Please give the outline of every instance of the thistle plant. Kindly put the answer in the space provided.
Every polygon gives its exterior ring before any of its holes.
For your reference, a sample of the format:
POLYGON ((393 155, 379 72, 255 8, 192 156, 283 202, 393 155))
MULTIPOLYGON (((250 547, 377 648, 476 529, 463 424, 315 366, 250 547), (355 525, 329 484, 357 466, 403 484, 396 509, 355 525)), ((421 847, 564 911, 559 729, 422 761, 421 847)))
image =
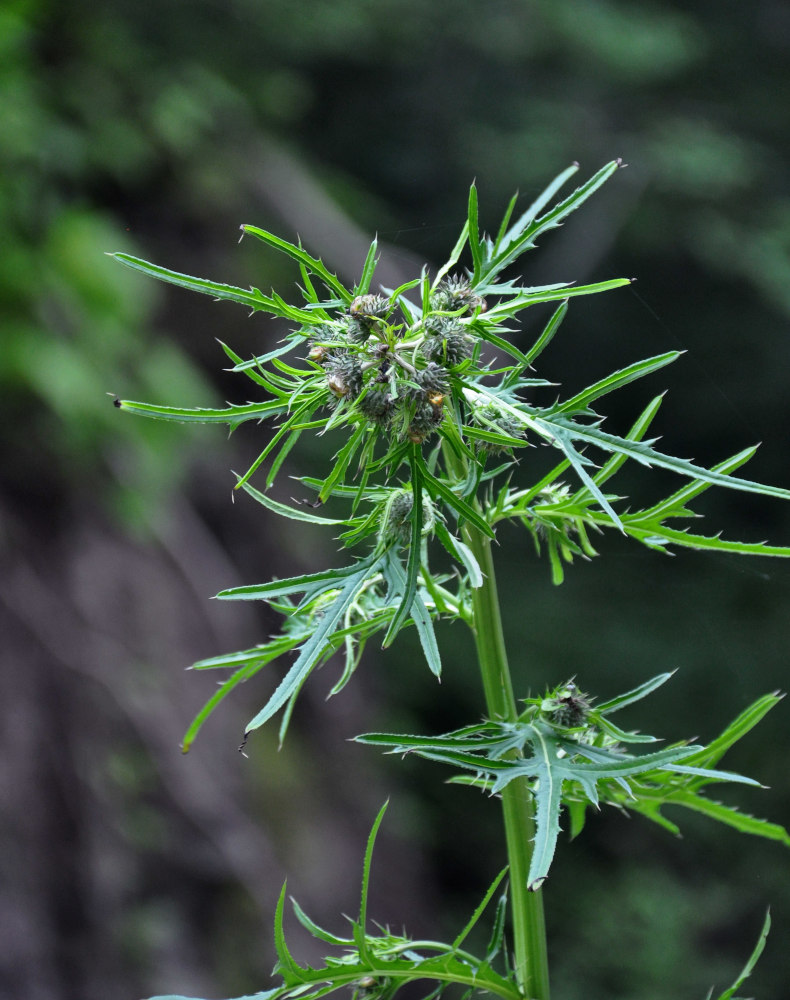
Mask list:
MULTIPOLYGON (((656 737, 623 727, 613 718, 667 682, 669 673, 641 680, 632 690, 601 703, 582 690, 581 679, 519 677, 517 690, 508 666, 492 554, 498 526, 510 520, 526 529, 558 585, 575 557, 593 558, 607 531, 618 532, 661 555, 677 547, 764 556, 790 557, 790 548, 738 541, 682 526, 697 515, 691 504, 712 486, 790 500, 790 492, 735 475, 756 450, 749 447, 709 468, 663 453, 648 435, 663 396, 652 398, 623 437, 609 432, 595 407, 605 396, 677 360, 677 350, 634 362, 565 399, 532 367, 561 326, 572 299, 626 287, 629 279, 527 287, 512 276, 514 263, 599 189, 622 165, 614 160, 561 201, 557 194, 579 168, 564 170, 521 215, 513 197, 495 236, 479 232, 476 187, 470 189, 467 219, 446 263, 433 275, 427 269, 397 289, 375 288, 377 241, 372 242, 356 287, 348 288, 305 248, 248 224, 241 230, 290 257, 299 266, 301 302, 295 306, 279 296, 191 277, 118 252, 117 260, 158 279, 284 319, 292 327, 280 342, 247 359, 222 344, 235 372, 251 381, 262 400, 212 409, 189 409, 115 399, 121 411, 157 419, 228 425, 272 420, 274 428, 251 466, 235 483, 271 513, 331 529, 348 554, 339 567, 220 591, 219 600, 264 601, 282 615, 281 631, 256 647, 199 661, 194 669, 229 672, 183 737, 187 752, 209 714, 239 685, 275 661, 283 664, 280 680, 246 726, 241 747, 277 715, 282 741, 305 683, 316 668, 339 652, 343 664, 333 695, 349 683, 374 635, 388 648, 404 628, 415 627, 428 669, 438 678, 443 666, 433 626, 438 619, 459 620, 472 632, 483 694, 479 717, 461 729, 438 735, 370 733, 356 737, 362 743, 448 765, 456 780, 501 801, 507 850, 503 868, 452 943, 410 939, 368 922, 367 897, 374 840, 385 810, 376 819, 364 859, 360 910, 344 938, 319 927, 294 903, 296 918, 330 950, 321 968, 301 966, 288 950, 283 931, 284 889, 274 918, 278 984, 255 995, 258 1000, 314 1000, 346 986, 358 1000, 387 1000, 409 981, 427 981, 429 998, 453 984, 512 1000, 548 1000, 549 984, 542 894, 563 822, 575 837, 602 802, 641 815, 674 833, 679 827, 662 812, 666 805, 682 806, 742 831, 790 844, 786 830, 709 797, 710 785, 759 782, 717 767, 724 753, 781 700, 774 692, 755 701, 707 746, 678 742, 655 750, 656 737), (671 494, 637 510, 611 489, 616 475, 628 461, 676 473, 680 484, 671 494), (303 433, 341 443, 327 447, 322 466, 297 478, 306 496, 290 505, 267 494, 303 433), (536 341, 522 350, 517 322, 524 310, 546 303, 556 304, 536 341), (490 911, 490 944, 481 956, 465 950, 471 929, 490 911), (335 517, 319 513, 330 499, 335 517), (554 460, 540 462, 542 445, 554 460)), ((757 946, 739 979, 719 999, 731 1000, 755 963, 769 928, 767 919, 757 946)))

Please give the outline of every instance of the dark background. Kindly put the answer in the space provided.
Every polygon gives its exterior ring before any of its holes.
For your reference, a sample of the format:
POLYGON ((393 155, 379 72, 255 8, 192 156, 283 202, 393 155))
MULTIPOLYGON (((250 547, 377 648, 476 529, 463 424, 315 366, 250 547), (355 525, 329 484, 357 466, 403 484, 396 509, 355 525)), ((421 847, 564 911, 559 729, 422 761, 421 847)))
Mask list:
MULTIPOLYGON (((221 429, 161 425, 120 415, 106 394, 186 406, 246 400, 249 384, 227 376, 217 336, 245 356, 268 348, 282 331, 264 318, 145 280, 102 255, 118 248, 192 274, 289 293, 297 274, 251 239, 237 245, 238 224, 249 222, 297 237, 352 283, 373 232, 383 241, 387 284, 445 258, 462 223, 469 181, 478 179, 483 224, 493 228, 514 189, 527 200, 574 159, 585 177, 617 155, 631 164, 522 265, 526 283, 638 277, 635 287, 576 302, 538 372, 574 391, 615 368, 669 349, 689 349, 682 361, 610 401, 610 427, 624 432, 651 394, 671 388, 656 425, 666 450, 710 464, 762 439, 747 475, 788 488, 788 372, 790 368, 790 7, 781 0, 628 3, 616 0, 489 2, 234 0, 207 2, 6 0, 0 11, 0 306, 2 310, 2 569, 0 994, 27 1000, 120 1000, 170 992, 222 997, 268 988, 272 963, 271 918, 283 878, 313 918, 339 932, 356 905, 364 838, 383 799, 392 798, 375 862, 370 916, 418 936, 453 937, 504 860, 496 805, 468 790, 446 787, 430 764, 384 758, 347 740, 375 728, 439 731, 479 716, 478 684, 461 626, 440 628, 446 676, 438 689, 409 634, 384 656, 371 648, 352 686, 325 704, 337 668, 331 663, 305 691, 283 751, 273 731, 254 738, 247 760, 235 751, 244 725, 268 690, 265 677, 238 691, 183 758, 178 741, 215 679, 182 671, 193 660, 256 643, 276 624, 266 609, 209 602, 218 589, 338 563, 334 542, 322 529, 279 522, 249 502, 230 503, 231 471, 252 460, 268 430, 244 426, 228 443, 221 429)), ((621 721, 671 738, 710 738, 760 693, 786 686, 790 564, 683 552, 668 560, 607 534, 598 561, 575 564, 557 589, 523 533, 502 529, 499 566, 515 679, 521 695, 575 675, 583 688, 605 698, 666 669, 679 669, 672 683, 621 721)), ((750 951, 769 903, 775 928, 749 992, 767 998, 787 995, 790 871, 784 848, 683 816, 684 843, 641 821, 602 813, 572 845, 563 836, 546 896, 556 997, 565 1000, 702 998, 713 981, 724 988, 750 951)), ((788 822, 787 711, 783 704, 726 761, 772 787, 739 792, 745 810, 788 822)), ((725 491, 704 498, 705 530, 790 545, 790 507, 725 491)), ((672 481, 648 472, 633 479, 634 497, 655 496, 672 481)), ((327 459, 313 444, 290 460, 294 475, 327 459)), ((316 960, 314 945, 291 927, 296 956, 316 960)))

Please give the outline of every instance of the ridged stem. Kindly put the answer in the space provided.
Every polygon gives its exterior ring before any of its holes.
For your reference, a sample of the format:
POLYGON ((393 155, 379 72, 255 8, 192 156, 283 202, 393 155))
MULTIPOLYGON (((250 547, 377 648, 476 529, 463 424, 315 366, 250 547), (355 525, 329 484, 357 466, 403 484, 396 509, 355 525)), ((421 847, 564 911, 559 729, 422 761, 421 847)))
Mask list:
MULTIPOLYGON (((549 983, 545 925, 541 890, 528 891, 527 882, 535 830, 533 797, 526 778, 518 778, 508 783, 501 792, 510 876, 510 894, 513 924, 513 941, 517 982, 524 995, 532 1000, 549 1000, 549 983)), ((488 715, 492 720, 515 721, 518 715, 507 658, 490 541, 476 528, 466 523, 463 530, 464 539, 476 557, 484 577, 483 586, 472 590, 473 626, 488 715)))

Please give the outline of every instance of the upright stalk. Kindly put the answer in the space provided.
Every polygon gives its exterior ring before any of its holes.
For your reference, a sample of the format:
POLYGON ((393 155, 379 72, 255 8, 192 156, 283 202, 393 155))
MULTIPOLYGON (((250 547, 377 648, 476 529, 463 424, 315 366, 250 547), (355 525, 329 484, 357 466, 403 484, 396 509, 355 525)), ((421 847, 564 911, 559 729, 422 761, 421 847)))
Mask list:
MULTIPOLYGON (((502 792, 502 800, 509 867, 516 978, 521 989, 530 1000, 549 1000, 549 983, 545 925, 541 890, 528 891, 527 884, 535 826, 532 795, 526 778, 517 778, 506 785, 502 792)), ((490 540, 468 523, 463 532, 466 541, 478 561, 484 577, 483 585, 473 590, 473 626, 488 715, 495 720, 515 721, 518 715, 506 653, 490 540)))

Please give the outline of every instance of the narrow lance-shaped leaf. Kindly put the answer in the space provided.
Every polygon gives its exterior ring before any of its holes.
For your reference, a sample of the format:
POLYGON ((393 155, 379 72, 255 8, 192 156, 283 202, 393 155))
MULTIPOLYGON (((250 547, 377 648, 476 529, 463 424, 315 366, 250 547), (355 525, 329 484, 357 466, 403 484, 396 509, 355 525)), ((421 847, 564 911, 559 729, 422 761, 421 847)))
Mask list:
POLYGON ((470 919, 454 940, 451 947, 454 951, 460 948, 466 938, 476 925, 497 889, 507 873, 508 869, 504 867, 496 877, 489 887, 480 903, 475 910, 470 919))
POLYGON ((485 318, 487 322, 492 322, 502 317, 509 317, 531 306, 550 301, 563 300, 574 297, 602 293, 632 284, 631 279, 623 278, 618 278, 581 286, 561 286, 554 290, 549 290, 541 292, 530 292, 526 289, 525 294, 510 298, 505 298, 487 311, 485 318))
POLYGON ((263 667, 265 660, 259 658, 248 663, 241 667, 228 679, 224 682, 203 706, 191 722, 182 740, 181 749, 184 754, 189 752, 200 730, 209 717, 217 707, 237 686, 250 678, 263 667))
POLYGON ((565 454, 574 470, 590 493, 600 505, 609 517, 615 526, 625 533, 621 520, 591 475, 587 472, 585 465, 591 463, 578 452, 573 443, 572 436, 560 428, 552 434, 552 443, 565 454))
POLYGON ((467 503, 458 496, 441 478, 433 476, 428 470, 422 458, 419 454, 418 459, 420 465, 425 485, 431 495, 440 497, 447 505, 451 507, 460 518, 468 521, 490 538, 494 538, 494 532, 482 516, 467 503))
POLYGON ((730 988, 726 990, 719 996, 718 1000, 737 1000, 734 994, 751 974, 764 949, 771 925, 770 909, 766 915, 758 940, 753 951, 746 964, 730 988))
MULTIPOLYGON (((273 500, 247 483, 241 483, 244 490, 258 502, 273 512, 290 519, 305 522, 322 525, 345 525, 349 524, 349 519, 336 519, 323 517, 312 512, 309 508, 301 507, 290 507, 273 500)), ((237 477, 240 482, 242 477, 237 477)))
POLYGON ((755 555, 784 558, 790 557, 790 547, 771 546, 762 542, 752 543, 726 540, 718 536, 706 536, 694 534, 686 530, 675 529, 659 524, 646 528, 630 521, 628 515, 624 515, 623 523, 626 534, 652 548, 662 548, 669 544, 699 550, 705 550, 743 555, 755 555))
POLYGON ((388 805, 388 801, 384 802, 375 819, 367 841, 363 865, 360 899, 360 906, 358 922, 364 932, 367 922, 367 908, 373 852, 376 839, 388 805))
POLYGON ((733 722, 729 724, 722 734, 715 739, 702 750, 687 759, 686 764, 700 764, 704 766, 709 766, 718 762, 729 749, 749 732, 764 718, 766 714, 783 700, 784 695, 777 692, 773 692, 758 699, 737 716, 733 722))
POLYGON ((312 256, 300 246, 295 245, 269 232, 248 224, 244 224, 240 227, 243 232, 252 235, 271 246, 283 252, 312 271, 334 292, 345 302, 350 302, 352 298, 351 292, 343 285, 335 275, 331 274, 321 260, 312 256))
POLYGON ((359 282, 355 290, 357 295, 368 294, 378 260, 376 255, 378 246, 377 236, 373 240, 368 251, 359 282))
POLYGON ((558 404, 552 409, 559 413, 571 413, 586 410, 592 402, 606 394, 617 390, 629 383, 645 376, 673 362, 681 355, 681 351, 673 351, 641 361, 622 369, 595 383, 569 399, 558 404))
POLYGON ((290 985, 303 982, 302 970, 292 957, 286 943, 284 931, 284 907, 286 895, 287 883, 284 883, 276 907, 274 924, 275 928, 274 939, 275 949, 278 960, 276 969, 283 977, 284 981, 290 985))
POLYGON ((116 399, 114 404, 122 411, 156 419, 174 421, 184 423, 212 423, 227 424, 233 429, 246 420, 257 420, 281 412, 285 408, 279 401, 248 404, 236 406, 232 405, 221 409, 199 408, 181 408, 116 399))
POLYGON ((474 589, 483 586, 484 579, 479 565, 474 555, 467 545, 458 539, 451 535, 443 523, 437 521, 435 528, 436 535, 453 558, 464 566, 468 576, 470 584, 474 589))
POLYGON ((530 364, 537 359, 537 358, 553 339, 568 311, 568 301, 566 298, 555 311, 538 339, 530 350, 526 352, 526 359, 530 364))
POLYGON ((319 500, 324 503, 331 496, 338 484, 342 484, 347 469, 357 451, 370 431, 368 426, 364 423, 359 423, 346 443, 340 450, 336 456, 332 470, 322 484, 319 494, 319 500))
MULTIPOLYGON (((506 251, 523 233, 556 194, 579 169, 579 165, 574 163, 559 174, 529 206, 512 227, 497 239, 496 248, 497 252, 506 251)), ((512 201, 509 209, 512 211, 512 201)))
POLYGON ((584 184, 579 187, 567 198, 539 218, 534 217, 549 202, 556 192, 578 168, 574 165, 561 174, 524 214, 506 235, 496 253, 483 269, 483 277, 487 278, 500 272, 534 244, 535 239, 545 230, 557 227, 561 221, 583 204, 622 164, 618 159, 606 165, 584 184))
MULTIPOLYGON (((692 481, 658 503, 640 513, 646 519, 660 519, 664 516, 671 516, 671 512, 680 508, 710 488, 713 484, 708 482, 692 481)), ((728 474, 746 463, 757 452, 757 446, 751 446, 739 452, 735 455, 711 467, 713 471, 728 474)), ((621 461, 626 461, 625 456, 620 456, 621 461)))
MULTIPOLYGON (((228 1000, 275 1000, 279 997, 284 995, 286 991, 280 988, 275 988, 270 990, 256 993, 251 995, 249 994, 239 997, 233 998, 228 998, 228 1000)), ((151 997, 150 1000, 200 1000, 200 998, 188 997, 181 995, 168 994, 151 997)))
POLYGON ((247 289, 194 277, 159 266, 122 252, 115 252, 107 254, 129 267, 162 281, 188 290, 207 294, 218 300, 227 300, 240 303, 255 311, 261 310, 274 315, 304 322, 311 322, 313 318, 310 313, 285 303, 278 297, 264 295, 257 289, 247 289))
POLYGON ((469 244, 474 266, 472 284, 476 284, 479 280, 481 275, 482 255, 479 236, 477 190, 474 183, 470 187, 468 205, 468 220, 469 244))
MULTIPOLYGON (((417 630, 423 652, 430 670, 437 677, 441 677, 441 659, 434 631, 432 618, 421 597, 419 591, 415 586, 414 595, 412 599, 409 612, 417 630)), ((394 585, 395 592, 403 595, 398 608, 403 608, 407 589, 407 577, 396 554, 390 550, 386 564, 385 575, 394 585)), ((394 640, 396 633, 394 633, 388 645, 394 640)), ((386 636, 382 647, 386 648, 386 636)))
POLYGON ((608 163, 598 171, 586 182, 569 195, 566 199, 535 220, 525 231, 525 237, 533 240, 542 232, 550 228, 556 228, 561 221, 577 209, 609 179, 618 170, 624 166, 620 158, 608 163))
POLYGON ((437 273, 432 284, 432 288, 435 289, 448 272, 455 266, 460 257, 469 235, 469 223, 467 218, 464 223, 461 233, 447 261, 437 273))
MULTIPOLYGON (((627 440, 641 440, 647 432, 661 405, 663 398, 663 394, 653 398, 644 410, 626 435, 627 440)), ((628 459, 624 454, 613 454, 593 477, 596 484, 600 486, 613 476, 628 459)), ((586 490, 582 489, 574 495, 574 501, 579 502, 586 494, 586 490)))
POLYGON ((672 678, 674 671, 659 674, 635 688, 595 707, 595 715, 609 715, 643 699, 663 685, 672 678))
POLYGON ((657 451, 648 443, 623 439, 607 433, 594 426, 583 425, 556 414, 547 416, 542 414, 535 417, 535 423, 553 435, 559 432, 576 440, 592 444, 607 451, 621 453, 647 466, 655 465, 685 476, 725 488, 762 494, 786 500, 790 499, 790 490, 766 485, 732 476, 696 465, 692 462, 663 454, 657 451))

